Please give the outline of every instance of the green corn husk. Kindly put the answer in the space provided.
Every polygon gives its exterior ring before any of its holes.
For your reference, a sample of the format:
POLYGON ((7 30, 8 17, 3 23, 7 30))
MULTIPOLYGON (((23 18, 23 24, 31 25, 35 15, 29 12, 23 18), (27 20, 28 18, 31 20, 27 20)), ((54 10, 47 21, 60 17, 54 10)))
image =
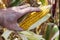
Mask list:
POLYGON ((48 25, 46 30, 44 38, 47 40, 49 40, 50 35, 51 31, 51 27, 52 26, 48 25))
POLYGON ((58 35, 55 39, 55 40, 59 40, 59 36, 58 35))
POLYGON ((54 25, 53 30, 51 30, 55 33, 59 30, 57 25, 54 25))
POLYGON ((50 38, 52 38, 56 32, 60 31, 59 30, 57 25, 54 25, 54 26, 51 32, 50 38))
POLYGON ((42 4, 43 5, 48 5, 48 1, 46 0, 39 0, 42 4))
POLYGON ((23 31, 19 33, 22 34, 26 36, 28 40, 46 40, 41 36, 43 35, 36 35, 35 33, 28 31, 23 31))
POLYGON ((52 27, 53 24, 51 25, 52 24, 48 25, 46 31, 44 35, 44 38, 47 40, 51 40, 51 39, 58 30, 59 30, 57 25, 55 25, 52 27))
POLYGON ((46 0, 40 0, 43 5, 44 5, 45 1, 46 0))

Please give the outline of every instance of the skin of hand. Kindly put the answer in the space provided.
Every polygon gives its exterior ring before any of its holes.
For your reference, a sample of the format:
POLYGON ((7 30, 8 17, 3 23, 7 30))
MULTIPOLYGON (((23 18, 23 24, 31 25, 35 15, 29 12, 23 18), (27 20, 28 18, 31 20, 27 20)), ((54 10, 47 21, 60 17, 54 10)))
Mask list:
POLYGON ((0 10, 0 17, 1 21, 0 19, 1 22, 0 22, 3 27, 10 29, 10 30, 19 31, 20 31, 24 29, 20 28, 17 22, 17 18, 18 19, 25 14, 32 12, 39 12, 40 10, 40 8, 36 7, 31 7, 28 5, 21 5, 23 6, 19 6, 8 8, 0 10))

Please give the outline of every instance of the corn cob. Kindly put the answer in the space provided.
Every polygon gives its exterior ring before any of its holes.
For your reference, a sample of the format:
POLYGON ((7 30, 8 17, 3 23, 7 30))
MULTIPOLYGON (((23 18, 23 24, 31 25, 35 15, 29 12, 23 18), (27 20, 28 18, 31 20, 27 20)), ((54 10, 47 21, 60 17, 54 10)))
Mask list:
POLYGON ((28 17, 24 19, 24 22, 23 20, 20 24, 19 22, 20 27, 24 29, 25 30, 29 29, 29 27, 35 23, 43 17, 48 14, 49 11, 51 7, 51 5, 46 6, 40 7, 42 10, 41 12, 33 12, 27 16, 28 17))

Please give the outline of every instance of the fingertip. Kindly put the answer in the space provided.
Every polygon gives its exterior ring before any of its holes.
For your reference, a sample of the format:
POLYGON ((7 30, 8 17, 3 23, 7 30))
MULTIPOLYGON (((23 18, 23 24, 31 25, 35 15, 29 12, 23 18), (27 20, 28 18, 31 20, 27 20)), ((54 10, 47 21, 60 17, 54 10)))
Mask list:
POLYGON ((24 31, 22 30, 24 29, 20 28, 16 31, 24 31))

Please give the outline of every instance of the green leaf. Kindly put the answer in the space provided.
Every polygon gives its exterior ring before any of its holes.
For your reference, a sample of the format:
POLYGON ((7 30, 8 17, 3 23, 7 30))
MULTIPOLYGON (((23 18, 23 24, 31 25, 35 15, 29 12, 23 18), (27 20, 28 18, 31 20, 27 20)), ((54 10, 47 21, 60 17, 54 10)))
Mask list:
POLYGON ((55 40, 59 40, 59 36, 58 35, 55 39, 55 40))
POLYGON ((52 26, 48 25, 46 31, 44 38, 47 40, 49 40, 51 31, 51 27, 52 26))
POLYGON ((45 0, 40 0, 43 5, 45 5, 45 0))
POLYGON ((13 1, 15 2, 11 2, 10 5, 11 6, 15 6, 19 5, 22 1, 23 0, 14 0, 16 1, 12 0, 13 1))
POLYGON ((40 0, 40 2, 41 2, 43 6, 48 5, 48 0, 40 0))
POLYGON ((59 30, 57 25, 54 25, 53 30, 51 30, 55 33, 59 30))

